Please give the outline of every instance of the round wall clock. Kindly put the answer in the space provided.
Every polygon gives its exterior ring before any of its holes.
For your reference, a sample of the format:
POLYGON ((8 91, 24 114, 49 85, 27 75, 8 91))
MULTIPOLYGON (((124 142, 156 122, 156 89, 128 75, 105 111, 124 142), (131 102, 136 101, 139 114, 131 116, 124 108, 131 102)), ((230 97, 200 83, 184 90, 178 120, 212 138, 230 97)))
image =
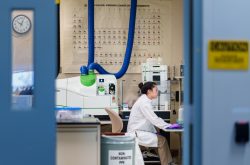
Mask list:
POLYGON ((31 21, 27 16, 23 15, 18 15, 15 17, 14 18, 12 22, 12 27, 15 32, 19 34, 24 34, 28 32, 29 32, 29 31, 31 28, 31 21))

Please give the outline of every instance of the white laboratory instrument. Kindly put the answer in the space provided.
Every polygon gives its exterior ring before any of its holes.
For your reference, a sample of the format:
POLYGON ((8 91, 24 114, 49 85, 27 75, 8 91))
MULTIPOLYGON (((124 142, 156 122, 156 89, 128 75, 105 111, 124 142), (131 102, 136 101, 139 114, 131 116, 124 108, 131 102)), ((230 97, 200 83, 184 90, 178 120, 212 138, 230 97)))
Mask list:
POLYGON ((106 107, 110 107, 111 108, 118 113, 117 96, 117 81, 114 75, 97 75, 96 77, 96 81, 93 85, 88 87, 81 84, 80 80, 80 76, 73 77, 71 78, 57 79, 56 82, 56 105, 67 106, 81 107, 83 109, 83 113, 85 114, 89 114, 97 116, 105 116, 109 115, 105 112, 104 108, 106 107))
POLYGON ((141 66, 142 72, 142 78, 143 82, 150 81, 154 81, 158 82, 163 81, 167 81, 168 77, 168 69, 167 65, 156 64, 146 63, 142 63, 142 68, 141 66))
POLYGON ((159 91, 158 96, 158 98, 154 99, 152 103, 153 106, 155 110, 163 110, 168 109, 164 107, 169 105, 166 105, 166 102, 170 103, 170 83, 166 80, 168 80, 168 69, 167 65, 163 65, 156 63, 148 62, 147 60, 147 63, 142 63, 141 70, 142 68, 142 81, 144 82, 149 81, 153 81, 157 83, 158 91, 159 91))
POLYGON ((184 109, 182 105, 179 107, 178 114, 178 121, 179 123, 183 123, 183 119, 184 109))

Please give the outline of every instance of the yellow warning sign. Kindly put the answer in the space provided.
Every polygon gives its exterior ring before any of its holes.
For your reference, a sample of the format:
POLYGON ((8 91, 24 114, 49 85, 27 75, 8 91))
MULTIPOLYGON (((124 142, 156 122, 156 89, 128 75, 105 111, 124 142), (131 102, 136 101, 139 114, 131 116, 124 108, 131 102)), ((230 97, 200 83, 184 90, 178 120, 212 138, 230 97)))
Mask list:
POLYGON ((56 5, 57 4, 60 4, 60 0, 55 0, 56 5))
POLYGON ((230 41, 224 40, 214 40, 209 42, 208 53, 208 69, 219 70, 248 70, 249 64, 249 45, 248 41, 234 41, 228 40, 230 41))

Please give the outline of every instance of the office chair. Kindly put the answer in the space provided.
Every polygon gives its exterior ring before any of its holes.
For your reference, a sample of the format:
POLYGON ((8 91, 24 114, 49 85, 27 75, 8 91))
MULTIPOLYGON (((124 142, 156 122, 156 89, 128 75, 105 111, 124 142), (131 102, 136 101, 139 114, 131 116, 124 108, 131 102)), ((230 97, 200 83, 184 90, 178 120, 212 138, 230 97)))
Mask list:
POLYGON ((103 134, 108 135, 125 135, 125 133, 120 131, 123 129, 123 122, 121 118, 116 112, 109 108, 105 108, 105 110, 108 114, 111 121, 112 127, 112 132, 106 132, 103 134))

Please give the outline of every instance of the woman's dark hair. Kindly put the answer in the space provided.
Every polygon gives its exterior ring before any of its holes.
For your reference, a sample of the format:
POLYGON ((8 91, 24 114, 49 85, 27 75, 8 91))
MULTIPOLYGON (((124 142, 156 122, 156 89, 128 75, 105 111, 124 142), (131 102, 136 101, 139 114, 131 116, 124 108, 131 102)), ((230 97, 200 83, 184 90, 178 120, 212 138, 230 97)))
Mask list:
POLYGON ((149 82, 145 82, 144 85, 142 82, 138 84, 139 89, 140 87, 141 93, 142 94, 147 94, 148 89, 149 90, 152 90, 156 85, 156 83, 155 82, 147 81, 149 82))

